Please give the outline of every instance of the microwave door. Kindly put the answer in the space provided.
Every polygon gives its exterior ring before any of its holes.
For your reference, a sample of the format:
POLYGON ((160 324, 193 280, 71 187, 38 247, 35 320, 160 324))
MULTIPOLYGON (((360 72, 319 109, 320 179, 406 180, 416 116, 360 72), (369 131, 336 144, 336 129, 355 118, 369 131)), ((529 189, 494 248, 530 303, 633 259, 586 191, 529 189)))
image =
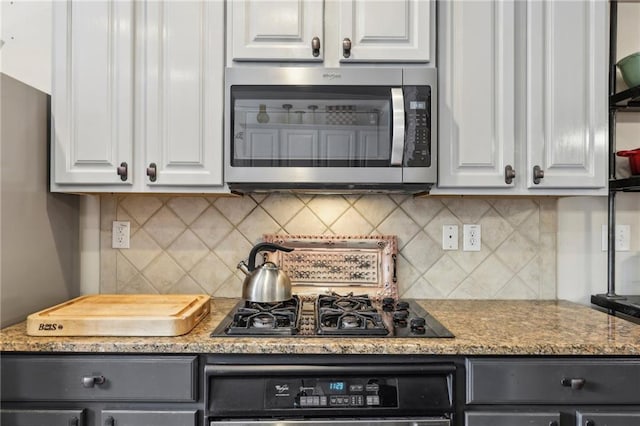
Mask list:
POLYGON ((393 166, 402 166, 403 155, 405 148, 405 117, 403 92, 402 88, 391 88, 392 112, 392 141, 390 165, 393 166))

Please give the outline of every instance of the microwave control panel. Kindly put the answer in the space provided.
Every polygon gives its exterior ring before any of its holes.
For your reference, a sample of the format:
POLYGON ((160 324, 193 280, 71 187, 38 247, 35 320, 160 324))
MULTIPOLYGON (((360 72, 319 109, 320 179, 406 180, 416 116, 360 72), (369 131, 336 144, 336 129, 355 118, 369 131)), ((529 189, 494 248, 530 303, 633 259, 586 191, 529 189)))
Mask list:
POLYGON ((405 112, 405 141, 404 166, 411 167, 431 167, 431 87, 427 86, 404 86, 405 112))

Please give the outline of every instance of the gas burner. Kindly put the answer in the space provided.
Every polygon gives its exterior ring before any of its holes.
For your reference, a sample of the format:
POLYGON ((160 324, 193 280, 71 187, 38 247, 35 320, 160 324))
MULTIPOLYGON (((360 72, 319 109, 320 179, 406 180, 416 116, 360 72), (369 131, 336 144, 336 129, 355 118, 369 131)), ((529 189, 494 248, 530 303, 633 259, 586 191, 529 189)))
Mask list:
POLYGON ((334 293, 327 295, 319 295, 317 301, 317 333, 325 335, 339 335, 343 334, 354 335, 387 335, 388 331, 384 324, 381 316, 373 305, 372 299, 365 295, 355 296, 351 293, 345 296, 334 293))
POLYGON ((271 303, 263 303, 246 301, 243 305, 239 306, 233 315, 231 323, 225 328, 224 333, 227 335, 235 335, 239 336, 244 335, 294 335, 298 333, 298 326, 300 314, 300 308, 301 304, 298 297, 294 296, 293 298, 283 302, 271 303))
POLYGON ((339 319, 338 326, 340 328, 352 328, 359 327, 360 323, 359 318, 353 315, 344 315, 339 319))
POLYGON ((253 318, 253 324, 252 322, 253 327, 260 328, 272 328, 275 326, 276 322, 275 317, 271 316, 267 314, 262 314, 253 318))

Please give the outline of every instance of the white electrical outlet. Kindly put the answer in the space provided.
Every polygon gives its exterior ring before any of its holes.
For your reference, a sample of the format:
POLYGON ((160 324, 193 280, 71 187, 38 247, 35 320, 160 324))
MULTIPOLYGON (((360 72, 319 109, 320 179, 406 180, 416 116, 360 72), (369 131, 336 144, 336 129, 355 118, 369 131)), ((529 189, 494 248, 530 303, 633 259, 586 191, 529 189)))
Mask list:
POLYGON ((112 248, 117 249, 125 249, 130 248, 130 221, 113 221, 112 226, 112 248))
POLYGON ((442 234, 442 250, 458 250, 458 236, 459 234, 457 225, 443 225, 442 234))
POLYGON ((463 224, 463 251, 481 251, 481 226, 477 224, 463 224))
MULTIPOLYGON (((615 225, 615 251, 630 251, 630 239, 631 229, 630 225, 615 225)), ((607 251, 608 247, 608 225, 602 225, 601 232, 601 245, 602 251, 607 251)))

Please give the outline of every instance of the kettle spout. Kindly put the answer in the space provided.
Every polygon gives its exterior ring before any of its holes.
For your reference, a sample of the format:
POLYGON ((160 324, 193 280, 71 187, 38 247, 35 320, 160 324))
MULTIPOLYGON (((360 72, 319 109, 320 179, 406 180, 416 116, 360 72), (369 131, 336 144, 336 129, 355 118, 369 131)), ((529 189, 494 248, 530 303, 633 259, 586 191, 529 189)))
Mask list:
POLYGON ((249 276, 251 273, 249 269, 247 264, 243 261, 240 261, 237 266, 237 269, 241 270, 245 275, 249 276))

